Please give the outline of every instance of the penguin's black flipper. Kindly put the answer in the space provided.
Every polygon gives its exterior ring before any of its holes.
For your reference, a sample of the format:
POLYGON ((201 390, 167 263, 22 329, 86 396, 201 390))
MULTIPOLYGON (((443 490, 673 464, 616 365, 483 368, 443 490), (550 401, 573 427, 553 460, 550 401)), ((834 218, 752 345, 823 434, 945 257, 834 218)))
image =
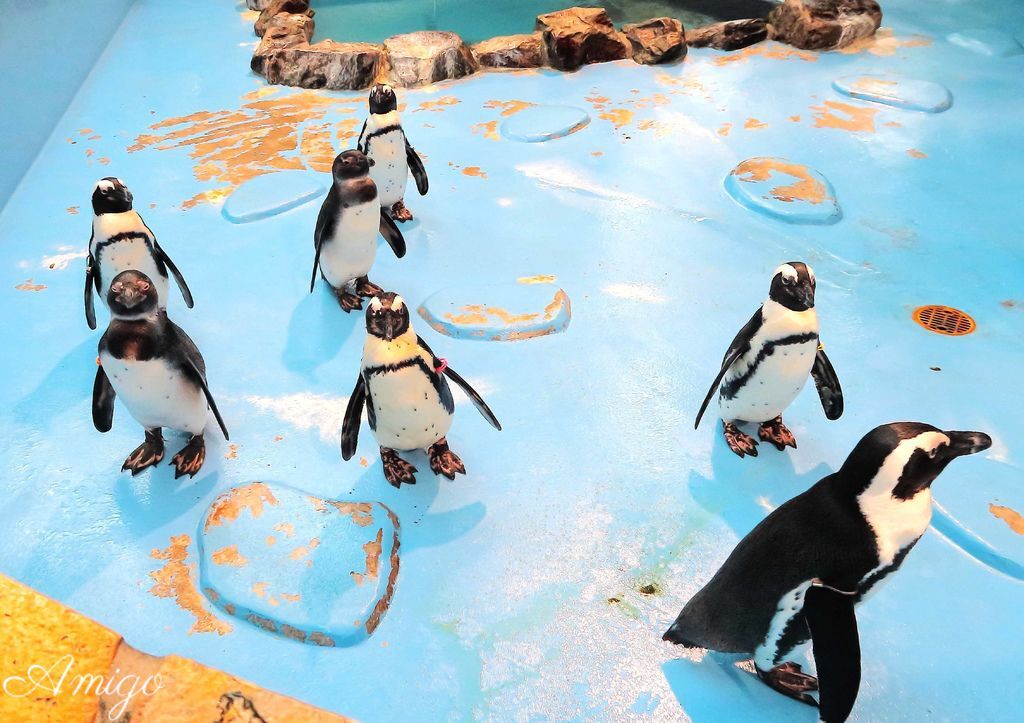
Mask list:
POLYGON ((348 461, 356 451, 362 412, 366 396, 366 385, 361 373, 357 379, 356 385, 350 396, 343 420, 341 435, 341 448, 343 460, 348 461))
POLYGON ((154 239, 154 250, 158 258, 163 262, 174 277, 187 307, 193 309, 194 303, 192 295, 181 273, 174 263, 154 239))
POLYGON ((96 276, 97 270, 95 262, 91 252, 87 259, 86 276, 84 294, 84 302, 87 324, 91 330, 95 330, 97 325, 96 321, 93 294, 93 286, 97 284, 96 276))
POLYGON ((501 431, 501 425, 492 411, 483 399, 464 378, 448 366, 446 360, 441 360, 434 354, 429 346, 421 337, 417 336, 418 344, 431 356, 436 373, 442 373, 460 387, 484 418, 496 429, 501 431))
POLYGON ((357 140, 357 144, 356 149, 363 153, 367 155, 367 145, 364 138, 366 131, 367 122, 365 119, 357 140))
POLYGON ((379 231, 382 237, 387 241, 397 258, 403 258, 406 253, 406 244, 404 238, 396 224, 389 213, 382 207, 380 210, 380 220, 379 231))
POLYGON ((740 330, 730 345, 723 359, 721 368, 710 388, 699 410, 695 420, 694 428, 697 429, 704 413, 729 368, 736 360, 750 349, 750 342, 763 323, 762 310, 760 306, 752 317, 740 330))
POLYGON ((803 613, 811 633, 812 647, 818 679, 820 719, 829 723, 840 723, 848 718, 858 695, 861 673, 859 637, 854 609, 855 596, 823 587, 812 585, 806 592, 803 613))
POLYGON ((422 161, 414 149, 406 138, 406 147, 407 163, 415 181, 417 189, 420 195, 426 195, 429 187, 427 175, 422 161))
POLYGON ((94 384, 92 406, 92 415, 94 426, 99 432, 104 433, 111 430, 114 407, 115 393, 102 366, 98 364, 94 384))
POLYGON ((827 419, 834 420, 840 418, 844 410, 844 398, 838 377, 830 361, 825 353, 823 345, 819 345, 811 372, 821 403, 827 419))
POLYGON ((336 201, 332 201, 333 197, 333 191, 328 193, 328 195, 321 207, 316 223, 314 235, 314 240, 315 254, 310 287, 310 293, 314 291, 322 245, 325 238, 332 229, 328 228, 331 218, 336 216, 335 209, 336 201))
POLYGON ((176 351, 175 356, 186 377, 188 377, 202 389, 210 409, 213 413, 225 439, 230 440, 228 431, 215 402, 207 383, 205 362, 196 345, 183 329, 168 320, 165 341, 168 347, 176 351))

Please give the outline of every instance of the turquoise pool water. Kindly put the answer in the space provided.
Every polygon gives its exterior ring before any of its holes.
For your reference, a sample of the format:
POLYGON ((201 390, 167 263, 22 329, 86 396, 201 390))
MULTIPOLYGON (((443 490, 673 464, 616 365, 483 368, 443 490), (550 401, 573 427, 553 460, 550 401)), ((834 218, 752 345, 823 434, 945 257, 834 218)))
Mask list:
MULTIPOLYGON (((315 1, 311 4, 316 11, 316 39, 354 40, 379 42, 392 35, 420 30, 447 30, 457 32, 468 42, 475 42, 495 36, 532 32, 536 15, 567 7, 570 3, 563 0, 491 0, 487 3, 476 0, 323 0, 315 1)), ((763 16, 774 3, 767 0, 614 0, 610 2, 590 3, 580 1, 579 6, 603 6, 616 24, 635 22, 654 17, 666 16, 679 18, 686 27, 694 27, 718 20, 763 16)))

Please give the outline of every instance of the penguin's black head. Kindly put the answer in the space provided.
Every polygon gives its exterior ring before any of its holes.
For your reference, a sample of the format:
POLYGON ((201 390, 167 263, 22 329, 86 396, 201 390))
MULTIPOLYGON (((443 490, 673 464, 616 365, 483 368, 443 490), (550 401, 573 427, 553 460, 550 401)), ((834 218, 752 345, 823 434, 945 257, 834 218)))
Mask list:
POLYGON ((150 278, 141 272, 133 270, 127 270, 114 277, 107 293, 107 300, 112 316, 120 318, 136 318, 144 316, 156 310, 158 302, 157 291, 150 278))
POLYGON ((927 424, 916 422, 901 422, 879 426, 863 437, 844 463, 841 473, 845 478, 856 482, 857 494, 864 492, 905 500, 911 499, 919 492, 928 488, 949 463, 958 457, 983 451, 992 445, 991 437, 983 432, 965 431, 944 431, 927 424))
POLYGON ((410 321, 409 310, 402 297, 392 292, 387 292, 371 299, 366 312, 366 327, 368 333, 386 341, 391 341, 408 331, 410 327, 410 321))
POLYGON ((113 177, 106 177, 96 183, 92 197, 92 204, 95 215, 101 215, 107 213, 122 213, 132 210, 133 197, 126 185, 120 179, 113 177))
POLYGON ((814 299, 816 282, 813 270, 803 262, 793 261, 784 264, 777 268, 772 279, 769 296, 770 299, 793 311, 804 311, 814 307, 814 299))
POLYGON ((369 109, 371 114, 383 114, 397 110, 397 97, 393 88, 386 84, 376 84, 371 90, 369 96, 369 109))
POLYGON ((335 179, 345 179, 358 178, 366 175, 373 161, 358 150, 347 150, 338 155, 333 162, 332 173, 335 179))

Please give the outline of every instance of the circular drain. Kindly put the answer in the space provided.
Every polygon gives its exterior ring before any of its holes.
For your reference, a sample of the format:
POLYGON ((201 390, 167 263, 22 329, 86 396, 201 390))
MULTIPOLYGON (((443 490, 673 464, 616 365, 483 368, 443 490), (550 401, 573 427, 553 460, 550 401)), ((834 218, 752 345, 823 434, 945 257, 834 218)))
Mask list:
POLYGON ((973 318, 959 309, 938 305, 930 305, 917 308, 913 313, 913 320, 930 331, 944 335, 959 336, 972 333, 976 328, 976 324, 973 318))

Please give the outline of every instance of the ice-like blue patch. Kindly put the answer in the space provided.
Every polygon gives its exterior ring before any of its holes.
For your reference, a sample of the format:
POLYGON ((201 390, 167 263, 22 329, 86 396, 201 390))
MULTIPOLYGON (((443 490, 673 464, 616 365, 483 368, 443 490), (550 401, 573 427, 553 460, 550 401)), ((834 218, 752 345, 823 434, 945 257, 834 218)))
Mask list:
POLYGON ((741 205, 775 219, 793 224, 833 224, 840 220, 842 213, 831 184, 824 176, 802 164, 775 157, 755 157, 743 161, 726 177, 724 186, 729 195, 741 205))
POLYGON ((324 194, 326 190, 323 180, 329 178, 324 174, 317 174, 301 171, 287 171, 262 175, 245 182, 232 192, 224 204, 222 211, 225 218, 233 223, 246 223, 263 219, 279 214, 310 201, 324 194))
POLYGON ((945 111, 952 106, 952 95, 945 86, 930 81, 904 77, 893 74, 853 75, 841 77, 833 82, 834 88, 840 93, 856 99, 874 102, 899 108, 934 113, 945 111))
POLYGON ((502 122, 501 132, 506 138, 524 142, 542 142, 566 136, 583 128, 591 121, 587 111, 577 107, 556 105, 536 105, 525 108, 502 122))
POLYGON ((1024 53, 1024 46, 1011 34, 996 30, 986 29, 968 29, 949 34, 946 39, 952 44, 979 54, 994 57, 1008 57, 1024 53))
POLYGON ((212 503, 203 518, 198 535, 202 589, 209 599, 229 614, 284 637, 318 646, 349 646, 362 642, 375 630, 390 603, 398 571, 398 518, 380 502, 356 503, 317 498, 283 485, 256 482, 227 490, 212 503))
POLYGON ((453 287, 438 291, 419 306, 419 314, 438 332, 457 338, 497 341, 512 341, 560 332, 567 328, 571 319, 571 308, 568 296, 562 289, 550 283, 529 282, 453 287))

